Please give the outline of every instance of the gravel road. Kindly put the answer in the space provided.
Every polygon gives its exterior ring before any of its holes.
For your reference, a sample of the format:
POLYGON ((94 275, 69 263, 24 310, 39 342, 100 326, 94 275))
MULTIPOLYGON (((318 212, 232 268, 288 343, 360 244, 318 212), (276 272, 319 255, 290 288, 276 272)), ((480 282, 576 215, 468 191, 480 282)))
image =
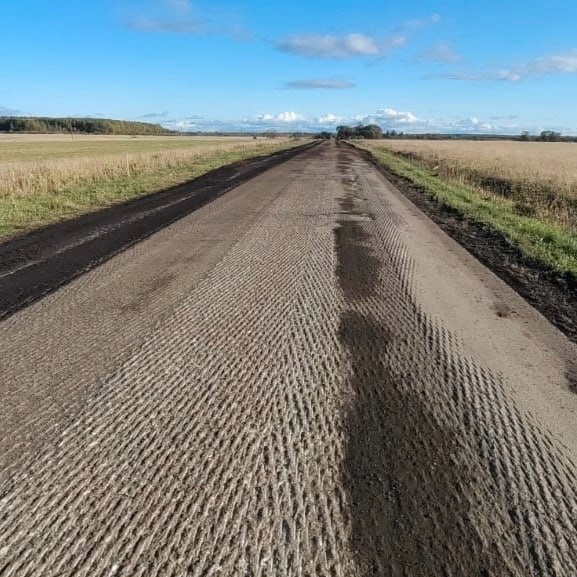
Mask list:
POLYGON ((577 567, 577 397, 572 388, 577 348, 512 290, 439 229, 353 149, 328 142, 297 154, 132 245, 56 290, 0 321, 0 577, 206 577, 210 576, 429 577, 576 576, 577 567))

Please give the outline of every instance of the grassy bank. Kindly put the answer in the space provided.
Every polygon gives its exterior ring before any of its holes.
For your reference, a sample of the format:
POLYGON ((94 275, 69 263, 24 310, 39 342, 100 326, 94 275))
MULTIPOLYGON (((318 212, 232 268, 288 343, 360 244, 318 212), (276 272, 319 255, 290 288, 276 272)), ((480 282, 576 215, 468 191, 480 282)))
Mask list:
POLYGON ((512 201, 515 211, 524 216, 532 216, 561 227, 571 232, 577 232, 577 145, 570 143, 551 143, 508 141, 481 141, 385 140, 368 146, 386 149, 406 159, 433 170, 447 181, 512 201))
MULTIPOLYGON (((148 140, 140 152, 117 152, 118 141, 110 141, 100 148, 100 154, 78 157, 73 156, 53 158, 49 153, 54 147, 48 146, 48 159, 30 161, 0 162, 0 241, 35 228, 92 211, 105 206, 131 199, 183 183, 224 165, 290 148, 303 142, 288 139, 264 140, 201 141, 194 143, 191 139, 186 148, 176 146, 173 140, 169 145, 161 139, 155 142, 148 140)), ((32 152, 24 147, 23 157, 32 152)), ((35 155, 38 150, 35 143, 33 149, 35 155)))
POLYGON ((520 214, 517 199, 507 198, 492 191, 449 181, 436 170, 417 160, 409 160, 386 148, 381 143, 363 143, 358 146, 368 150, 377 161, 393 173, 408 180, 422 189, 441 204, 457 211, 463 215, 493 229, 501 234, 513 245, 517 247, 527 256, 560 272, 574 274, 577 278, 577 234, 569 227, 560 222, 548 221, 542 218, 520 214))

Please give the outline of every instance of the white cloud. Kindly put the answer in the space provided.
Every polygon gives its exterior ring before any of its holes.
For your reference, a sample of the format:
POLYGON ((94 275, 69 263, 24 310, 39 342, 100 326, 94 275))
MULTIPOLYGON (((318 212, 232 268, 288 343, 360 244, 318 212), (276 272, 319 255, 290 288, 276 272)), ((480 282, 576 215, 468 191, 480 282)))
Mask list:
POLYGON ((346 117, 338 116, 332 113, 328 113, 320 116, 316 118, 316 123, 320 125, 327 125, 325 126, 334 125, 344 122, 346 119, 346 117))
POLYGON ((444 64, 453 64, 462 60, 461 56, 450 43, 440 43, 417 55, 416 59, 420 61, 426 61, 444 64))
POLYGON ((577 72, 577 52, 573 52, 573 53, 549 56, 536 59, 527 66, 522 69, 522 73, 529 76, 536 76, 550 74, 572 74, 577 72))
POLYGON ((200 20, 184 19, 173 20, 167 19, 160 19, 143 17, 139 17, 131 20, 126 23, 128 27, 138 31, 145 32, 170 33, 175 34, 200 35, 207 33, 206 23, 200 20))
POLYGON ((432 75, 429 77, 445 78, 453 80, 474 81, 491 81, 518 82, 526 79, 537 78, 550 75, 577 74, 577 51, 570 53, 541 57, 519 66, 494 71, 472 72, 455 72, 446 74, 432 75))
POLYGON ((278 122, 283 123, 290 123, 301 122, 305 120, 305 117, 295 112, 282 112, 275 115, 267 114, 263 114, 256 117, 256 120, 261 122, 268 123, 274 123, 278 122))
POLYGON ((419 122, 419 120, 415 115, 410 112, 404 112, 393 110, 395 109, 385 108, 387 109, 378 110, 376 114, 372 116, 376 121, 396 123, 400 125, 409 124, 414 124, 419 122))
POLYGON ((372 37, 357 33, 353 33, 344 36, 309 34, 303 34, 291 36, 280 41, 277 47, 281 51, 309 57, 328 58, 341 59, 362 56, 371 56, 378 55, 380 51, 377 43, 372 37))
POLYGON ((308 116, 292 111, 273 114, 267 113, 237 121, 224 122, 193 117, 186 119, 162 122, 167 127, 182 131, 247 132, 266 132, 271 130, 281 132, 318 132, 324 130, 334 131, 338 125, 376 124, 385 131, 390 130, 402 131, 406 133, 443 133, 466 134, 518 134, 524 129, 528 129, 532 132, 539 132, 535 128, 522 126, 509 117, 496 117, 490 121, 474 116, 462 118, 423 118, 413 112, 397 110, 387 106, 371 113, 363 113, 344 115, 329 113, 313 116, 308 116))
POLYGON ((295 89, 349 89, 354 87, 355 85, 348 81, 333 79, 310 79, 308 80, 300 80, 287 82, 284 84, 284 88, 295 89))
POLYGON ((441 21, 441 17, 436 13, 426 18, 410 20, 397 27, 395 33, 388 36, 377 38, 358 32, 340 35, 328 34, 296 34, 280 40, 277 44, 277 49, 281 51, 311 58, 341 59, 359 57, 384 57, 393 50, 401 48, 407 44, 408 36, 425 27, 437 24, 441 21))

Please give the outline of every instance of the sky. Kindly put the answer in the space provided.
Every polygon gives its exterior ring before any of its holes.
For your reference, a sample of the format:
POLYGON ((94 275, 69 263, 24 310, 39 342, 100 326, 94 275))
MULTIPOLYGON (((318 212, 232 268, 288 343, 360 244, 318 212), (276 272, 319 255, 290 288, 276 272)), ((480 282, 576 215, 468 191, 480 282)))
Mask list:
POLYGON ((0 0, 0 115, 83 116, 143 120, 182 130, 333 130, 338 124, 378 123, 383 129, 410 132, 516 133, 555 130, 577 135, 577 0, 422 0, 416 1, 354 0, 298 0, 279 2, 265 0, 0 0))

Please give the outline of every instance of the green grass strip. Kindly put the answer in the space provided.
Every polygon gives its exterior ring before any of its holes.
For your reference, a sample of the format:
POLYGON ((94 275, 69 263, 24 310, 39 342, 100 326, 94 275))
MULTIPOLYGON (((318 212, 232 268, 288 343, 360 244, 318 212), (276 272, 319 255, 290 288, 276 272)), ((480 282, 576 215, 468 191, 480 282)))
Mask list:
POLYGON ((189 181, 217 168, 240 161, 294 147, 294 143, 285 143, 239 150, 221 151, 206 154, 193 160, 168 168, 163 168, 149 172, 134 172, 127 176, 104 179, 87 177, 73 186, 52 190, 48 192, 0 197, 0 241, 4 241, 14 236, 46 225, 75 217, 101 208, 163 190, 189 181))
POLYGON ((520 249, 523 254, 562 273, 571 273, 577 276, 577 237, 558 227, 532 217, 523 216, 516 213, 512 203, 504 199, 484 197, 477 191, 447 182, 429 170, 397 156, 393 153, 382 149, 378 150, 360 147, 370 152, 376 161, 396 175, 407 179, 414 184, 422 188, 441 204, 456 210, 463 215, 500 233, 514 246, 520 249))

